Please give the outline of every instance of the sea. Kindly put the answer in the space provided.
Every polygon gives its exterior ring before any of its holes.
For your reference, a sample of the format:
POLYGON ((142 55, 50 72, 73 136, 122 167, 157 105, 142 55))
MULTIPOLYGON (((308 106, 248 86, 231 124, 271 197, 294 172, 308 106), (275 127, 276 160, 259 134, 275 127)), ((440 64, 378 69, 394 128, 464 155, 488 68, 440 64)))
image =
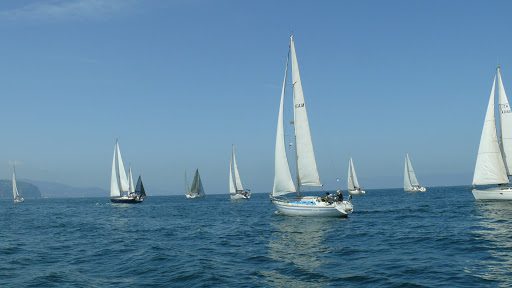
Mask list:
POLYGON ((108 198, 54 199, 29 199, 18 205, 6 200, 0 201, 0 287, 512 287, 512 202, 487 202, 474 200, 469 187, 430 187, 426 193, 407 193, 400 189, 368 190, 365 195, 352 198, 355 211, 347 218, 320 218, 292 217, 276 214, 267 194, 254 194, 250 200, 231 201, 227 194, 208 195, 203 199, 186 200, 184 196, 148 196, 143 204, 111 204, 108 198))

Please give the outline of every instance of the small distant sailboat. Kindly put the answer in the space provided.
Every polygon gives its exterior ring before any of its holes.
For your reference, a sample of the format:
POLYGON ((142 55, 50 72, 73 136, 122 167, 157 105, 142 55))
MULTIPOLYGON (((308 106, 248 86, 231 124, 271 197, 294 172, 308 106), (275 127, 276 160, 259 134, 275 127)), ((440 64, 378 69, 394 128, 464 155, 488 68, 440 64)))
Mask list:
POLYGON ((13 197, 14 203, 19 203, 24 202, 24 198, 20 195, 17 187, 16 174, 15 166, 13 166, 12 183, 12 187, 13 197))
POLYGON ((130 168, 129 173, 130 181, 126 174, 118 142, 116 139, 112 164, 111 182, 110 197, 111 202, 116 203, 139 203, 143 201, 143 197, 139 197, 132 192, 133 188, 133 181, 131 172, 130 168))
POLYGON ((201 179, 199 174, 198 169, 196 169, 193 181, 191 187, 185 187, 187 188, 186 197, 189 199, 200 198, 205 196, 205 195, 201 179))
POLYGON ((350 195, 360 195, 365 194, 365 192, 360 186, 357 177, 352 159, 353 158, 350 158, 349 163, 347 182, 348 182, 348 191, 350 195))
POLYGON ((404 180, 404 191, 409 192, 426 192, 426 188, 420 185, 417 179, 413 168, 408 154, 407 153, 405 159, 404 180))
POLYGON ((230 161, 229 174, 229 186, 230 198, 233 200, 248 199, 252 196, 250 190, 243 188, 242 182, 239 174, 237 162, 236 163, 235 149, 234 144, 232 148, 232 153, 230 161))
POLYGON ((473 189, 472 192, 476 200, 512 200, 512 187, 508 186, 509 180, 508 176, 512 175, 512 115, 509 103, 502 80, 500 67, 498 66, 494 77, 481 136, 472 185, 498 185, 498 187, 493 187, 486 189, 473 189), (497 82, 498 88, 498 106, 500 125, 500 138, 498 138, 495 115, 495 87, 497 82))
POLYGON ((139 176, 138 179, 137 184, 135 189, 134 194, 141 199, 141 202, 146 196, 146 194, 144 186, 142 182, 141 176, 139 176))
POLYGON ((301 186, 322 186, 319 176, 316 163, 310 131, 303 91, 300 77, 293 36, 291 36, 288 57, 285 69, 285 73, 281 93, 276 135, 275 154, 275 170, 273 190, 270 196, 272 202, 280 213, 285 215, 300 216, 346 216, 352 212, 353 208, 352 203, 348 201, 343 201, 341 191, 336 196, 332 197, 303 196, 300 194, 301 186), (288 62, 291 58, 291 64, 293 89, 295 150, 297 175, 297 182, 295 186, 291 177, 286 151, 286 147, 284 135, 283 112, 283 108, 288 66, 288 62), (284 197, 285 194, 297 192, 297 197, 293 199, 284 197))

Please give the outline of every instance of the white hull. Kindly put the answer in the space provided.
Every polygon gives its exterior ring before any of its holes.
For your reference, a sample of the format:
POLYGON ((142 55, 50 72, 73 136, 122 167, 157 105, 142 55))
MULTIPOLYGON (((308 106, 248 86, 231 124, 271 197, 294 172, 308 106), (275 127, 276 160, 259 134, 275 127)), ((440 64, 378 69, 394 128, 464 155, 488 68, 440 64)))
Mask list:
POLYGON ((361 195, 365 194, 365 191, 360 189, 356 189, 358 190, 350 190, 347 192, 351 195, 361 195))
POLYGON ((477 189, 473 189, 472 192, 476 200, 512 200, 512 187, 494 187, 492 188, 479 190, 477 189))
POLYGON ((414 187, 411 189, 404 189, 405 192, 426 192, 426 188, 424 187, 414 187))
POLYGON ((186 198, 188 199, 192 199, 204 197, 205 196, 199 195, 192 195, 186 194, 186 198))
POLYGON ((251 195, 250 193, 246 194, 245 195, 240 193, 235 193, 237 194, 230 194, 231 201, 232 200, 237 200, 246 199, 250 199, 251 195))
POLYGON ((273 198, 272 201, 280 214, 291 216, 335 217, 346 217, 353 211, 353 207, 351 203, 347 201, 329 203, 318 200, 320 197, 307 196, 301 198, 288 201, 284 201, 279 199, 273 198))
POLYGON ((24 202, 24 198, 16 198, 15 200, 14 198, 14 203, 20 203, 24 202))

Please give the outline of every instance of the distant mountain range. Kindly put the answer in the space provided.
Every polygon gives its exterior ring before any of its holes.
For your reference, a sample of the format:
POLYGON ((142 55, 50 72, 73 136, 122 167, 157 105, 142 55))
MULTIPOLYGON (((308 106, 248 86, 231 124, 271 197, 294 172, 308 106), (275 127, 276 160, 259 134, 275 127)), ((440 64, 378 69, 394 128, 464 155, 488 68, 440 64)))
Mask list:
MULTIPOLYGON (((92 197, 107 197, 110 195, 108 191, 97 187, 89 187, 85 188, 81 187, 75 187, 64 184, 53 182, 44 181, 36 180, 24 180, 24 182, 29 182, 33 184, 39 188, 38 191, 40 191, 40 197, 49 198, 69 198, 92 197)), ((21 191, 22 195, 25 196, 24 191, 21 191)), ((18 186, 22 182, 18 181, 18 186)))
MULTIPOLYGON (((25 181, 17 181, 17 186, 21 196, 28 199, 33 198, 41 198, 41 193, 37 186, 34 185, 25 181)), ((13 199, 12 184, 11 180, 0 180, 0 199, 13 199)))

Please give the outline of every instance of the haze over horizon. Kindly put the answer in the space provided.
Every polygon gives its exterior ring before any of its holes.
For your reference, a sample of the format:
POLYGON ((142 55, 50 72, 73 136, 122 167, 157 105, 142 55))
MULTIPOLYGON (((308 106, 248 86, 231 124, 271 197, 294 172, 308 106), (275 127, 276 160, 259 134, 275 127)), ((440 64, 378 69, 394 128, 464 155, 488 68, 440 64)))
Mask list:
POLYGON ((496 66, 501 65, 505 89, 512 89, 512 40, 508 36, 510 1, 384 1, 202 1, 80 0, 16 1, 0 2, 0 30, 4 39, 0 49, 0 79, 3 103, 0 119, 4 133, 0 158, 0 178, 9 179, 9 161, 18 160, 17 173, 19 178, 49 181, 80 187, 99 187, 108 191, 114 142, 118 137, 125 165, 131 164, 135 175, 142 173, 148 192, 183 194, 185 170, 190 177, 198 167, 207 193, 227 193, 228 166, 232 143, 237 146, 237 159, 244 184, 255 192, 270 192, 273 180, 275 132, 281 85, 290 34, 294 36, 319 173, 326 189, 336 189, 338 177, 345 189, 348 160, 352 156, 361 185, 366 188, 402 187, 405 152, 409 153, 420 183, 427 186, 470 185, 487 103, 496 66))

